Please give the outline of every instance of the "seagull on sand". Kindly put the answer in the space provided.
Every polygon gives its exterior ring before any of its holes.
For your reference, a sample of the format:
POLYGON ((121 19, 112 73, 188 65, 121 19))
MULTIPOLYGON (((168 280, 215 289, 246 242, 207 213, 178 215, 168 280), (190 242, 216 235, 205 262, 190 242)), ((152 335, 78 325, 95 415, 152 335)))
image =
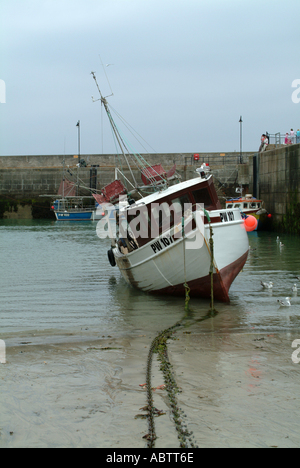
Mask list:
POLYGON ((283 300, 277 300, 277 301, 280 305, 281 306, 285 307, 287 306, 291 306, 291 301, 290 303, 291 298, 289 297, 287 297, 283 300))
POLYGON ((268 289, 272 289, 273 287, 273 282, 267 282, 269 283, 263 282, 261 280, 261 286, 262 284, 263 288, 268 289))

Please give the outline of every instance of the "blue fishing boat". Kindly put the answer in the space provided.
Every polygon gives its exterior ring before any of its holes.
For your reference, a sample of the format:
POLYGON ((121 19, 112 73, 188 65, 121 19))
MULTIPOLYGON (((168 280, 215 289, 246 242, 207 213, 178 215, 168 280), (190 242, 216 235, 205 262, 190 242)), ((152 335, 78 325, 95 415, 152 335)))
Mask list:
POLYGON ((69 168, 65 171, 65 157, 63 163, 63 177, 57 194, 54 201, 52 202, 51 209, 54 213, 57 220, 60 221, 89 221, 94 219, 93 216, 96 209, 95 201, 94 197, 90 195, 86 196, 79 195, 79 189, 85 190, 91 193, 92 189, 84 186, 80 181, 78 173, 81 166, 87 167, 84 160, 80 160, 77 165, 77 182, 74 182, 67 179, 65 172, 68 172, 72 178, 72 174, 69 168))
POLYGON ((83 197, 66 197, 61 199, 56 199, 51 207, 58 221, 89 221, 93 219, 93 214, 95 211, 95 206, 83 206, 83 197))

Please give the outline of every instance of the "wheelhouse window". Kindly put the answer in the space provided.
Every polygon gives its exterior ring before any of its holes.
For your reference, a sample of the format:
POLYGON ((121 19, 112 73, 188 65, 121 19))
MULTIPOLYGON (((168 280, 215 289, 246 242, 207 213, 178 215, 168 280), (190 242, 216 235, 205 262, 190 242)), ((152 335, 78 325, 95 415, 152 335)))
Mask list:
POLYGON ((192 204, 190 200, 188 194, 172 199, 172 207, 174 208, 174 212, 180 216, 182 216, 187 209, 191 208, 192 204))
POLYGON ((160 204, 156 203, 152 204, 151 211, 151 221, 155 221, 156 225, 160 228, 168 227, 170 225, 171 221, 171 214, 170 209, 168 203, 165 202, 160 204))
POLYGON ((131 231, 133 232, 136 238, 148 238, 148 230, 149 220, 147 207, 148 206, 144 205, 142 206, 130 208, 127 213, 127 222, 131 231))
POLYGON ((194 199, 196 204, 203 204, 205 209, 209 209, 212 206, 214 206, 214 203, 210 195, 209 190, 205 187, 201 189, 199 189, 197 190, 192 192, 194 199))
MULTIPOLYGON (((179 197, 172 199, 172 204, 174 220, 174 225, 178 227, 178 225, 182 225, 182 221, 184 224, 184 228, 185 232, 188 232, 196 227, 194 219, 191 216, 193 208, 193 204, 190 199, 188 193, 179 197)), ((180 229, 175 235, 176 238, 181 236, 182 231, 180 227, 180 229)))

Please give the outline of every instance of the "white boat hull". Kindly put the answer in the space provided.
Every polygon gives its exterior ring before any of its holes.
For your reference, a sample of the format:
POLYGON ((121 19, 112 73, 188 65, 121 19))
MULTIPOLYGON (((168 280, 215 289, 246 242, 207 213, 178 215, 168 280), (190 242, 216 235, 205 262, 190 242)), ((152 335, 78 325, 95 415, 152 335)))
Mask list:
MULTIPOLYGON (((210 232, 208 224, 204 228, 205 242, 198 227, 186 237, 171 241, 169 237, 165 235, 126 255, 122 254, 117 247, 113 251, 116 262, 123 276, 128 283, 143 291, 151 293, 181 295, 185 293, 184 283, 188 284, 192 294, 202 297, 211 297, 211 281, 210 274, 211 258, 209 244, 210 232), (192 240, 196 233, 199 237, 196 244, 190 249, 192 240)), ((213 223, 214 261, 214 298, 224 301, 229 301, 229 289, 233 281, 244 265, 248 257, 249 244, 247 234, 239 210, 231 210, 234 214, 234 221, 213 223)), ((216 214, 220 215, 223 210, 218 210, 216 214)), ((214 212, 209 213, 213 216, 214 212)))

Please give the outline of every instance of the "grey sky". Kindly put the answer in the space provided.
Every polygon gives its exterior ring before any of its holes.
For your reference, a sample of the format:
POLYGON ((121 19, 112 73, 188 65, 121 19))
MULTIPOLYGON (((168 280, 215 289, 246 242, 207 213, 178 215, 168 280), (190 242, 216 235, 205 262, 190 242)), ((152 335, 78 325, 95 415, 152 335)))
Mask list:
POLYGON ((104 64, 114 64, 105 68, 114 95, 108 99, 113 108, 158 152, 218 152, 239 151, 239 116, 243 116, 243 151, 257 151, 262 132, 285 132, 300 127, 300 104, 292 102, 292 82, 300 77, 299 55, 300 37, 299 27, 300 7, 299 0, 278 1, 259 0, 45 0, 0 0, 0 80, 4 80, 6 87, 6 103, 0 103, 0 155, 48 154, 77 154, 77 121, 81 120, 81 153, 115 153, 115 148, 100 102, 92 102, 91 95, 98 98, 96 86, 90 72, 95 70, 99 85, 104 95, 111 94, 100 60, 99 54, 104 64), (101 134, 102 121, 104 137, 102 142, 101 134))

